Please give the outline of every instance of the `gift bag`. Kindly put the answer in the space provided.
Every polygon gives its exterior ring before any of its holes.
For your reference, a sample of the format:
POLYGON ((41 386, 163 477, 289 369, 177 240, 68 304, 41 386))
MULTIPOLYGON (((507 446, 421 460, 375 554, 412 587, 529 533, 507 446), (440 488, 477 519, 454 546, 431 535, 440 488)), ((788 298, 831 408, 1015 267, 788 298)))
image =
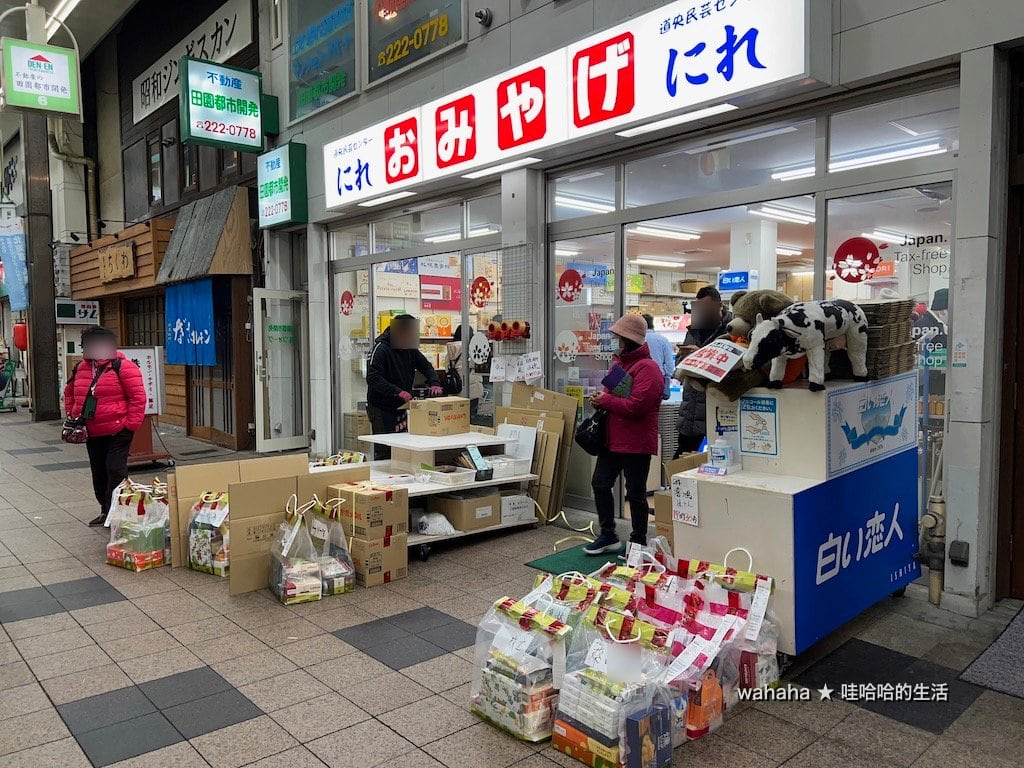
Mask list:
POLYGON ((738 690, 778 687, 780 675, 777 652, 779 631, 777 620, 770 614, 764 617, 759 632, 752 640, 744 633, 721 650, 719 670, 727 714, 738 704, 738 690))
POLYGON ((495 603, 482 620, 477 631, 471 692, 471 711, 483 719, 525 741, 538 742, 551 737, 554 710, 565 667, 566 643, 570 630, 568 625, 513 598, 505 597, 495 603))
POLYGON ((224 577, 229 576, 229 502, 228 493, 204 492, 191 510, 188 532, 189 558, 189 565, 191 569, 224 577))
POLYGON ((323 596, 342 594, 355 590, 355 568, 347 544, 347 539, 340 521, 340 499, 334 499, 322 504, 315 495, 313 501, 305 513, 309 532, 314 548, 319 554, 317 561, 320 573, 323 596))
POLYGON ((560 620, 575 629, 589 608, 599 599, 601 584, 579 572, 569 572, 558 575, 544 574, 537 577, 533 591, 523 598, 522 602, 560 620))
POLYGON ((106 550, 107 563, 135 571, 140 571, 161 566, 168 562, 166 548, 168 535, 169 513, 166 495, 160 496, 161 490, 124 481, 113 496, 111 514, 107 517, 110 528, 110 538, 106 550))
POLYGON ((322 586, 318 556, 306 525, 302 511, 292 508, 279 528, 271 549, 270 589, 282 603, 287 605, 321 600, 322 586))

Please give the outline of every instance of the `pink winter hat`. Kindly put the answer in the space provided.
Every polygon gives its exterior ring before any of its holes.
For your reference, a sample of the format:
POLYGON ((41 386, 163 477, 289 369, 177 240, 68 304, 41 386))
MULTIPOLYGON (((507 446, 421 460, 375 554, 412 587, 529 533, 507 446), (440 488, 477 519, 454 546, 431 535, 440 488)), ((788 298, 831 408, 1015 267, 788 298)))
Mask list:
POLYGON ((610 329, 612 333, 641 345, 646 342, 646 335, 648 330, 646 321, 641 315, 635 314, 626 314, 617 321, 610 329))

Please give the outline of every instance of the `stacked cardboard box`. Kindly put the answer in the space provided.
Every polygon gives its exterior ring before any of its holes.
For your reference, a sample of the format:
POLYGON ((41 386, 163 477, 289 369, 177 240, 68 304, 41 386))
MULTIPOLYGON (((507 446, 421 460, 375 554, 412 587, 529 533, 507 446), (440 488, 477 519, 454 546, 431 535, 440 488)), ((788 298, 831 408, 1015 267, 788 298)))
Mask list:
POLYGON ((347 450, 362 452, 372 458, 373 452, 372 444, 358 439, 359 436, 372 434, 372 427, 365 411, 352 411, 344 414, 343 447, 347 450))
POLYGON ((374 484, 367 482, 346 482, 330 486, 325 498, 340 499, 341 522, 346 534, 351 537, 350 550, 356 572, 356 584, 365 587, 377 586, 407 577, 408 569, 409 493, 407 488, 374 484))
POLYGON ((409 402, 409 433, 413 435, 436 436, 446 436, 466 433, 470 431, 470 404, 467 398, 449 396, 409 402))

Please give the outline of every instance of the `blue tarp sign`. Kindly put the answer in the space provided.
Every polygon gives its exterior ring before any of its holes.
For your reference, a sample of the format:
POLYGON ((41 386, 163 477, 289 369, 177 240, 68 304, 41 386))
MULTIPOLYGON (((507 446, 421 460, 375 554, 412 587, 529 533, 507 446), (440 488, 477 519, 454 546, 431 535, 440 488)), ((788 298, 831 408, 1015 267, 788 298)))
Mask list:
POLYGON ((29 302, 26 239, 24 233, 22 220, 17 215, 13 204, 0 205, 0 262, 3 266, 4 280, 12 311, 28 310, 29 302))
POLYGON ((165 295, 165 309, 166 327, 165 340, 167 364, 176 364, 209 366, 216 365, 216 349, 214 333, 213 298, 213 283, 211 278, 168 286, 165 295))

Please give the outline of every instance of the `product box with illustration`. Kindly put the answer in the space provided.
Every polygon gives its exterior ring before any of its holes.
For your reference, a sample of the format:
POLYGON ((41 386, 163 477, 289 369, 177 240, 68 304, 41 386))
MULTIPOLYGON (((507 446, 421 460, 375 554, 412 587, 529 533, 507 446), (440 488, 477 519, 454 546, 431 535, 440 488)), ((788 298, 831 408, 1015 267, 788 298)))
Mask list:
POLYGON ((350 552, 356 571, 356 583, 363 587, 373 587, 406 578, 408 574, 408 534, 400 534, 389 538, 368 540, 357 538, 351 539, 350 552))
POLYGON ((340 521, 346 534, 364 539, 377 539, 408 532, 409 504, 409 490, 405 487, 372 484, 368 482, 353 482, 329 486, 328 498, 341 500, 339 509, 340 521))
POLYGON ((428 497, 428 511, 442 513, 456 530, 467 532, 486 528, 500 523, 502 506, 501 499, 497 492, 482 489, 475 491, 469 490, 461 492, 428 497))
POLYGON ((469 400, 461 397, 439 397, 425 400, 413 401, 409 403, 409 433, 414 435, 435 436, 446 436, 460 434, 469 432, 469 400))

